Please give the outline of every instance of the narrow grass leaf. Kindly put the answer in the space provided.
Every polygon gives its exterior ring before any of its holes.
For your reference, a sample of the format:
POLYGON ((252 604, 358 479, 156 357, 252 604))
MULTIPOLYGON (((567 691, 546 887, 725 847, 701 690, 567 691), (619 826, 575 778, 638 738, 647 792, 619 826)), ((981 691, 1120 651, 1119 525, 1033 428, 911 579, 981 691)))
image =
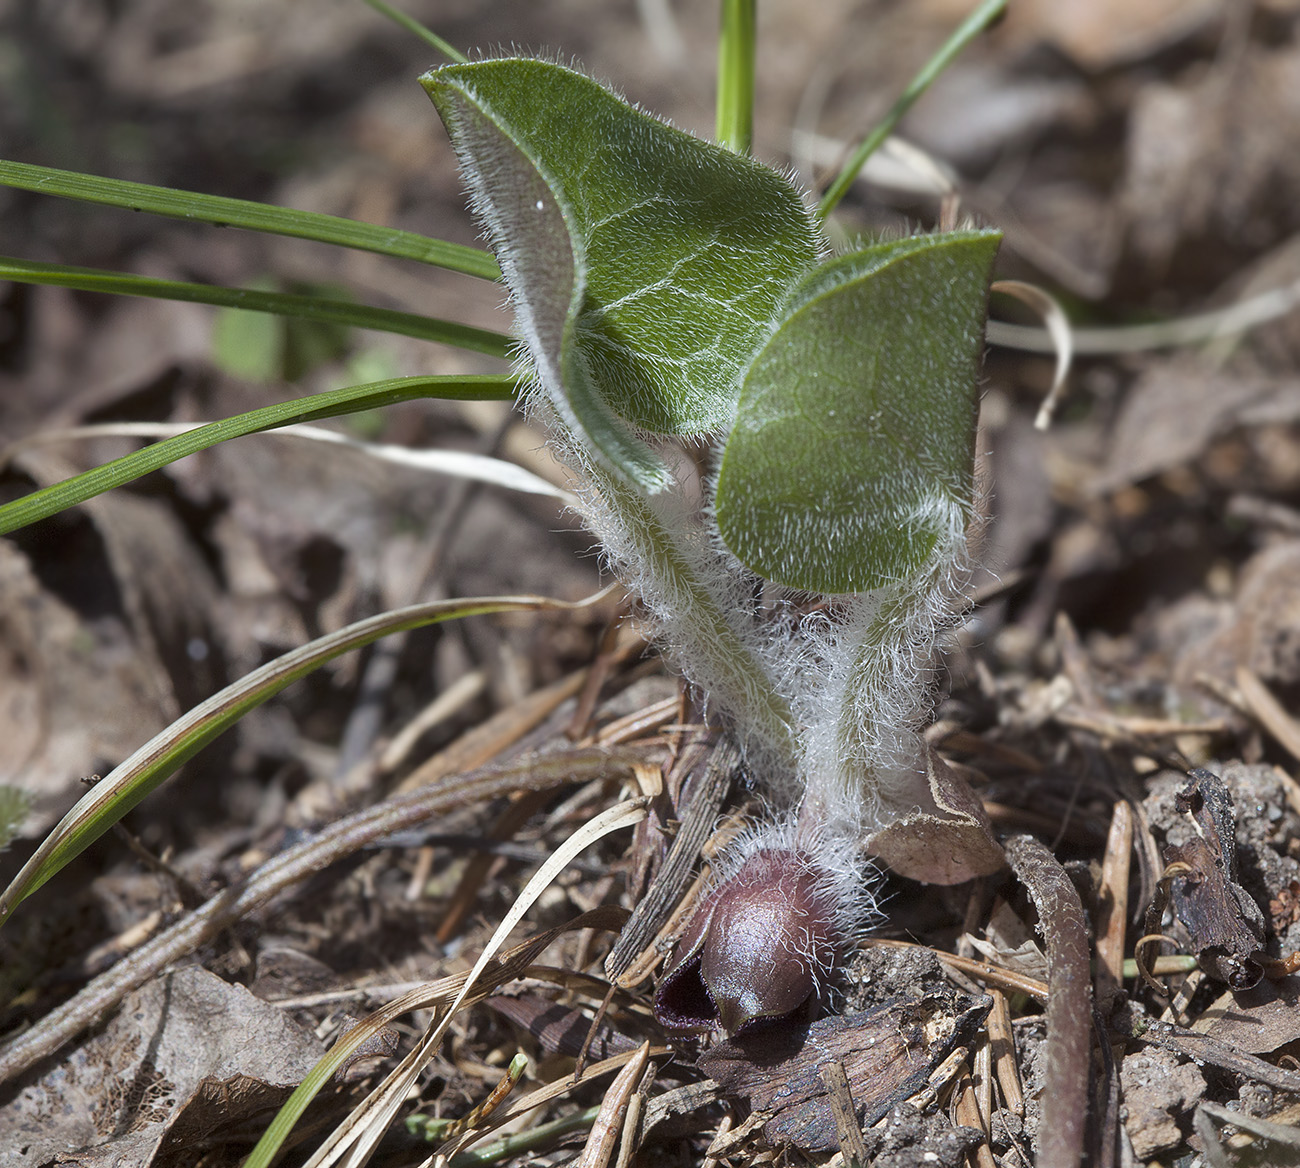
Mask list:
POLYGON ((0 534, 17 530, 223 441, 296 423, 322 420, 420 398, 463 400, 511 400, 518 382, 510 375, 405 377, 364 384, 279 403, 206 425, 166 440, 0 506, 0 534))
POLYGON ((250 201, 150 185, 0 159, 0 185, 33 192, 224 227, 234 227, 326 243, 419 262, 488 280, 500 279, 500 270, 489 253, 410 232, 355 220, 250 201))
POLYGON ((33 284, 60 286, 80 290, 205 304, 393 333, 446 344, 500 358, 508 357, 509 339, 501 334, 445 320, 327 298, 166 280, 123 273, 52 264, 11 257, 0 257, 0 279, 33 284))
POLYGON ((469 59, 443 38, 407 14, 382 0, 365 0, 368 5, 391 21, 419 38, 435 50, 453 61, 464 63, 469 59))
MULTIPOLYGON (((293 425, 261 433, 346 447, 374 460, 430 473, 446 475, 526 493, 552 497, 568 505, 576 505, 576 496, 537 475, 509 461, 466 451, 446 449, 422 449, 398 445, 362 441, 342 432, 309 425, 293 425)), ((15 443, 7 453, 32 446, 109 436, 157 439, 174 437, 202 427, 205 423, 106 423, 49 431, 15 443)))
MULTIPOLYGON (((468 972, 443 978, 409 992, 381 1007, 337 1040, 300 1083, 263 1134, 243 1168, 256 1168, 273 1162, 277 1152, 314 1097, 367 1038, 402 1015, 418 1009, 442 1009, 467 981, 468 972)), ((608 904, 586 912, 573 920, 533 936, 503 954, 492 981, 472 993, 470 1001, 481 1000, 499 986, 538 968, 530 963, 560 936, 577 929, 616 930, 627 916, 608 904)), ((584 1078, 594 1080, 623 1064, 630 1055, 616 1056, 589 1068, 584 1078)), ((545 1088, 512 1107, 513 1114, 522 1114, 564 1091, 544 1095, 545 1088)))
POLYGON ((817 210, 818 220, 824 220, 842 199, 867 160, 891 134, 908 110, 971 41, 1001 16, 1007 5, 1007 0, 984 0, 949 37, 940 48, 921 68, 882 120, 866 136, 847 161, 819 203, 817 210))
POLYGON ((718 477, 717 516, 722 538, 742 562, 760 575, 789 587, 825 593, 866 592, 919 571, 951 524, 952 508, 970 508, 977 388, 990 269, 1001 236, 985 230, 895 240, 835 259, 817 269, 796 292, 788 317, 750 367, 718 477))
POLYGON ((256 669, 203 702, 168 726, 92 787, 50 833, 0 897, 0 924, 22 900, 38 889, 174 773, 186 761, 249 712, 297 680, 344 653, 366 645, 385 636, 467 616, 506 611, 523 611, 572 606, 540 596, 520 596, 448 600, 415 605, 376 615, 315 640, 256 669))

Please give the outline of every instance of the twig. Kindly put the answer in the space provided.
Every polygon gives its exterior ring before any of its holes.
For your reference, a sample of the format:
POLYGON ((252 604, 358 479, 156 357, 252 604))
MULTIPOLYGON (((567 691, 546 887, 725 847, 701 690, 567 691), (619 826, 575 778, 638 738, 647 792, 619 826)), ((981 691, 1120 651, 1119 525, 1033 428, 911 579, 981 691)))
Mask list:
POLYGON ((1213 1065, 1284 1091, 1300 1094, 1300 1073, 1278 1067, 1208 1035, 1195 1032, 1168 1022, 1148 1018, 1138 1013, 1121 1013, 1111 1019, 1111 1029, 1122 1035, 1174 1051, 1188 1058, 1213 1065))
POLYGON ((842 1063, 836 1059, 820 1067, 820 1076, 827 1089, 829 1103, 835 1122, 841 1151, 849 1168, 867 1168, 869 1158, 854 1106, 849 1082, 842 1063))
POLYGON ((1026 888, 1036 908, 1047 951, 1050 993, 1047 1004, 1047 1056, 1038 1147, 1038 1168, 1076 1168, 1081 1158, 1086 1127, 1090 1057, 1091 1003, 1087 928, 1079 895, 1061 865, 1047 848, 1033 837, 1019 836, 1006 843, 1007 858, 1017 877, 1026 888))
POLYGON ((1126 800, 1121 799, 1115 804, 1103 863, 1098 897, 1101 907, 1097 931, 1097 974, 1095 988, 1099 999, 1110 998, 1120 990, 1123 974, 1130 865, 1133 842, 1133 818, 1131 808, 1126 800))
POLYGON ((988 1020, 989 1045, 992 1050, 997 1077, 1006 1109, 1017 1116, 1024 1117, 1024 1098, 1017 1065, 1014 1031, 1011 1024, 1010 1010, 1006 995, 1000 990, 994 987, 992 994, 994 1005, 988 1020))
POLYGON ((466 732, 407 776, 398 786, 398 792, 410 792, 469 770, 482 767, 525 734, 539 725, 564 701, 578 692, 585 681, 589 667, 582 668, 534 692, 466 732))
POLYGON ((880 938, 868 938, 863 943, 863 947, 919 948, 931 952, 947 969, 976 978, 1006 991, 1024 993, 1042 1002, 1047 1002, 1049 995, 1048 984, 1024 974, 987 963, 934 949, 912 942, 880 938))
POLYGON ((1240 667, 1236 672, 1236 684, 1252 715, 1293 757, 1300 760, 1300 723, 1287 712, 1257 675, 1246 667, 1240 667))
POLYGON ((1274 528, 1287 534, 1300 535, 1300 511, 1279 501, 1243 493, 1232 496, 1228 501, 1225 512, 1227 518, 1274 528))
POLYGON ((964 1069, 957 1088, 957 1096, 955 1110, 955 1117, 958 1124, 983 1132, 985 1138, 975 1150, 973 1159, 977 1168, 996 1168, 992 1153, 987 1143, 988 1131, 986 1117, 981 1114, 976 1095, 976 1090, 968 1070, 964 1069))
POLYGON ((604 968, 611 981, 618 981, 666 919, 673 904, 677 902, 706 840, 715 828, 718 815, 740 764, 739 752, 729 740, 723 739, 711 752, 706 769, 698 782, 693 784, 692 800, 666 858, 646 896, 641 898, 614 948, 606 959, 604 968))
POLYGON ((649 1057, 650 1045, 648 1039, 620 1071, 607 1091, 576 1168, 607 1168, 619 1138, 623 1135, 630 1102, 649 1057))

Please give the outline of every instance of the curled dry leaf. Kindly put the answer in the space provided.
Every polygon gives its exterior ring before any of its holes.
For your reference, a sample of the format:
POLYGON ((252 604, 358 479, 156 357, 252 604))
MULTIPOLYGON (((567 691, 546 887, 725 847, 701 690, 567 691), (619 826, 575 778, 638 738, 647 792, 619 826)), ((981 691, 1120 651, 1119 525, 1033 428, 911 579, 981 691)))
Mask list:
POLYGON ((1262 910, 1237 882, 1236 821, 1233 798, 1220 778, 1207 770, 1199 769, 1189 772, 1189 782, 1174 800, 1177 810, 1191 817, 1197 834, 1181 845, 1171 845, 1164 850, 1167 879, 1160 882, 1160 892, 1146 913, 1147 934, 1159 933, 1166 905, 1186 931, 1202 968, 1211 976, 1230 985, 1235 990, 1247 990, 1259 983, 1264 971, 1258 960, 1264 945, 1265 922, 1262 910))
POLYGON ((924 784, 919 777, 911 793, 916 808, 901 819, 875 832, 868 840, 867 849, 899 875, 919 881, 949 885, 1001 870, 1007 861, 981 803, 963 777, 928 745, 925 752, 926 772, 924 784))

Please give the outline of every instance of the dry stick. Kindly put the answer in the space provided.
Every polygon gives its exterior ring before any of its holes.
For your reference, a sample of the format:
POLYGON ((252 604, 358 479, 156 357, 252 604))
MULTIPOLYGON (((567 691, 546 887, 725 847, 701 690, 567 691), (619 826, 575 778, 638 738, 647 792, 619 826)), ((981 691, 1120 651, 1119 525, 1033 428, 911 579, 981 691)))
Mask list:
POLYGON ((648 1062, 651 1043, 647 1039, 620 1071, 606 1092, 602 1104, 576 1168, 607 1168, 619 1139, 623 1135, 630 1102, 648 1062))
POLYGON ((589 674, 566 732, 570 740, 577 742, 586 737, 594 724, 598 702, 601 691, 611 675, 616 663, 616 654, 622 623, 621 618, 626 615, 627 602, 619 606, 619 611, 608 623, 603 633, 589 674))
POLYGON ((870 1161, 852 1097, 850 1085, 842 1063, 838 1060, 833 1060, 820 1068, 820 1076, 828 1092, 828 1100, 836 1126, 841 1152, 846 1163, 854 1168, 866 1168, 870 1161))
MULTIPOLYGON (((455 890, 449 900, 448 907, 435 935, 435 942, 445 946, 458 935, 465 919, 473 908, 480 889, 498 856, 490 851, 484 851, 470 857, 455 890)), ((520 791, 511 796, 510 802, 485 837, 490 841, 503 841, 511 839, 517 832, 544 804, 548 793, 544 791, 520 791)))
POLYGON ((739 751, 729 740, 723 739, 713 749, 704 774, 695 786, 692 799, 666 858, 651 887, 635 907, 631 919, 605 961, 604 970, 611 981, 619 981, 670 915, 672 907, 679 899, 706 841, 715 829, 718 816, 740 765, 739 751))
POLYGON ((993 987, 992 994, 994 1005, 988 1020, 989 1043, 993 1053, 997 1077, 1006 1109, 1019 1117, 1024 1116, 1024 1098, 1017 1065, 1015 1040, 1007 997, 1000 989, 993 987))
POLYGON ((1049 987, 1047 983, 1013 970, 938 950, 912 942, 881 938, 867 938, 861 943, 864 948, 884 947, 895 948, 920 948, 932 953, 946 969, 975 978, 1006 991, 1023 993, 1044 1003, 1049 1000, 1049 987))
POLYGON ((959 1125, 984 1132, 985 1137, 975 1150, 973 1159, 977 1168, 997 1168, 987 1141, 987 1126, 984 1118, 980 1113, 975 1087, 968 1069, 964 1068, 958 1084, 955 1108, 955 1118, 959 1125))
POLYGON ((1059 862, 1044 845, 1032 837, 1017 836, 1006 843, 1007 857, 1016 876, 1027 889, 1037 911, 1047 950, 1050 991, 1047 1006, 1047 1059, 1038 1145, 1038 1168, 1077 1168, 1082 1155, 1087 1115, 1092 1015, 1087 928, 1079 895, 1059 862))
POLYGON ((1287 534, 1300 535, 1300 511, 1277 501, 1244 493, 1239 493, 1229 498, 1225 511, 1226 517, 1273 528, 1287 534))
MULTIPOLYGON (((965 1046, 957 1046, 929 1075, 926 1086, 910 1097, 906 1102, 922 1112, 926 1111, 939 1100, 964 1072, 969 1055, 969 1048, 965 1046)), ((872 1126, 876 1129, 882 1128, 890 1122, 890 1115, 886 1114, 872 1126)))
POLYGON ((1110 1020, 1111 1029, 1127 1037, 1168 1049, 1198 1062, 1207 1063, 1283 1091, 1300 1094, 1300 1073, 1276 1066, 1209 1035, 1192 1031, 1171 1023, 1146 1017, 1133 1010, 1126 1015, 1122 1011, 1110 1020))
MULTIPOLYGON (((986 1144, 991 1137, 991 1122, 994 1110, 993 1081, 993 1065, 991 1036, 986 1033, 983 1040, 979 1042, 975 1049, 972 1076, 981 1123, 981 1127, 985 1134, 986 1144)), ((990 1152, 990 1165, 992 1161, 990 1152)))
POLYGON ((1133 837, 1133 819, 1131 806, 1121 798, 1114 806, 1100 880, 1099 899, 1102 908, 1097 930, 1097 973, 1095 989, 1099 1000, 1108 1000, 1120 992, 1122 984, 1128 902, 1128 890, 1133 837))
POLYGON ((440 781, 447 776, 482 767, 541 723, 563 702, 581 689, 590 669, 584 667, 532 693, 466 732, 403 779, 397 788, 399 792, 409 792, 440 781))
POLYGON ((266 906, 279 893, 378 840, 470 802, 499 797, 522 789, 537 790, 633 769, 633 762, 645 761, 643 755, 625 748, 615 751, 592 748, 526 760, 505 768, 491 768, 447 778, 435 785, 391 799, 343 819, 308 840, 269 859, 240 884, 223 891, 92 982, 0 1051, 0 1084, 23 1073, 100 1020, 134 990, 244 918, 266 906))
POLYGON ((1269 689, 1257 675, 1243 666, 1236 671, 1236 684, 1252 715, 1293 757, 1300 759, 1300 724, 1280 704, 1269 689))

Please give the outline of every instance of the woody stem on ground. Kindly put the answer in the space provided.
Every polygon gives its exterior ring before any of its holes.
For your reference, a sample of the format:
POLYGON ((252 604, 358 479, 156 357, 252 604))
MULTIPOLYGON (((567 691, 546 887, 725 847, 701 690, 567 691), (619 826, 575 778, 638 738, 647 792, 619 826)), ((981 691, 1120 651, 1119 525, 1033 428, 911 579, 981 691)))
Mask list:
POLYGON ((1081 1158, 1087 1119, 1092 1017, 1089 940, 1083 908, 1078 892, 1062 866, 1047 847, 1031 836, 1018 836, 1004 843, 1005 851, 1015 875, 1027 889, 1037 911, 1046 946, 1048 963, 1047 1060, 1038 1141, 1038 1168, 1077 1168, 1081 1158))

